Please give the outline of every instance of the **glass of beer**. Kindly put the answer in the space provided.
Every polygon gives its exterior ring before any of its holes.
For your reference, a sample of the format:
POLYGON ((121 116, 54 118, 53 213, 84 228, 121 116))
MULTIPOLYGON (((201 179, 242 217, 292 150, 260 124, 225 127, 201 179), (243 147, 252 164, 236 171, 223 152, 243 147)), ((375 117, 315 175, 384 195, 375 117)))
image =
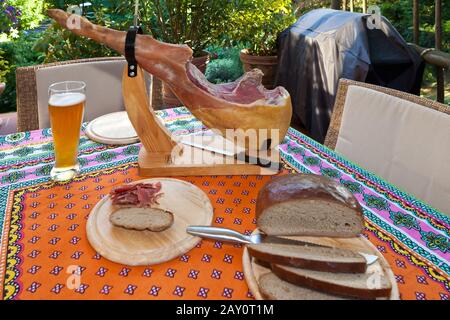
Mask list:
POLYGON ((51 171, 51 177, 53 181, 67 181, 72 179, 80 172, 80 167, 77 159, 79 146, 80 133, 84 112, 86 97, 86 83, 77 81, 67 81, 53 84, 49 88, 49 113, 54 143, 55 161, 55 165, 51 171))

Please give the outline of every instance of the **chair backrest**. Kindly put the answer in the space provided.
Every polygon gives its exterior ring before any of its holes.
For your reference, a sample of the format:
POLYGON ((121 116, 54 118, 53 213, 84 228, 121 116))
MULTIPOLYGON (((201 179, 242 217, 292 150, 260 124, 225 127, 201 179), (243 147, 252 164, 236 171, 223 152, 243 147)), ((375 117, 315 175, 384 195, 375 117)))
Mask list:
MULTIPOLYGON (((42 128, 50 127, 48 111, 48 88, 53 83, 69 80, 82 81, 86 82, 87 86, 87 97, 84 121, 90 121, 104 114, 124 110, 124 105, 122 95, 122 78, 123 72, 126 62, 123 57, 110 57, 106 58, 100 58, 76 60, 22 68, 18 68, 16 73, 17 81, 17 95, 18 131, 27 131, 42 128)), ((151 77, 147 76, 148 83, 151 83, 151 77)))
POLYGON ((362 167, 369 170, 419 199, 428 203, 444 213, 450 214, 450 107, 433 101, 395 90, 344 79, 340 81, 337 98, 325 144, 362 167))

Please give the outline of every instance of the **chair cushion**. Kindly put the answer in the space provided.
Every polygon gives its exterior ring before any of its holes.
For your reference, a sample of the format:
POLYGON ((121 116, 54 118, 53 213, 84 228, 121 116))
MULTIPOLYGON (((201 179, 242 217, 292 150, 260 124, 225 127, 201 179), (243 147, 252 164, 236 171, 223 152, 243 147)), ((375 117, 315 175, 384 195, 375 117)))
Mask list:
POLYGON ((407 192, 428 203, 446 214, 450 214, 450 115, 435 110, 430 108, 377 91, 352 85, 348 89, 342 119, 341 127, 336 147, 337 151, 354 162, 376 174, 407 192))

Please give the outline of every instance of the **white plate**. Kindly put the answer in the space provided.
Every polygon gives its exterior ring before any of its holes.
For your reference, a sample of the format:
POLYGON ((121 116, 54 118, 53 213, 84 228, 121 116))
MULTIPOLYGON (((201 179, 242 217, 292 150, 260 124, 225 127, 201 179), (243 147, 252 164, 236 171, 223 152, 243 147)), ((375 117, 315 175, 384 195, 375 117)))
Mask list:
POLYGON ((129 119, 126 111, 104 115, 90 122, 86 128, 86 135, 92 140, 104 144, 119 145, 123 145, 135 143, 139 142, 139 138, 129 119))

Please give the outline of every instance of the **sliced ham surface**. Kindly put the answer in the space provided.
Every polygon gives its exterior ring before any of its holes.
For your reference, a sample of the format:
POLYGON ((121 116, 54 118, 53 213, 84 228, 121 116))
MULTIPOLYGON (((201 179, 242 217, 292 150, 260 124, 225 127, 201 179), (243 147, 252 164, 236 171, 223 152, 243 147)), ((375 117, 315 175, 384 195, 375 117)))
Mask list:
POLYGON ((240 78, 233 82, 222 84, 213 84, 208 81, 206 77, 196 66, 191 63, 186 64, 187 74, 190 81, 199 88, 215 97, 231 102, 248 105, 259 100, 263 100, 270 105, 276 105, 285 97, 285 89, 278 87, 272 90, 268 90, 262 85, 263 71, 256 69, 246 73, 240 78))
POLYGON ((160 192, 162 187, 161 183, 151 184, 140 183, 138 184, 130 185, 126 185, 118 187, 112 190, 110 194, 113 204, 114 205, 126 206, 147 207, 151 207, 152 205, 159 204, 158 199, 164 194, 160 192))

